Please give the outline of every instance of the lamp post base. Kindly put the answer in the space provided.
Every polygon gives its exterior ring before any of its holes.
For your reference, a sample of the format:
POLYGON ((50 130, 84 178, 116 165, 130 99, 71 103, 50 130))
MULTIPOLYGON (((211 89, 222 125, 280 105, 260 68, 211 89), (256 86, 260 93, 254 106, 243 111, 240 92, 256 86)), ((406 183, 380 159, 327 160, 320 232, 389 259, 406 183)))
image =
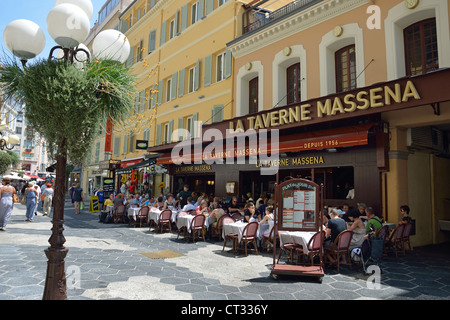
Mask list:
POLYGON ((64 259, 68 252, 68 248, 58 249, 50 248, 44 251, 48 259, 46 282, 44 291, 43 300, 67 300, 66 288, 65 264, 64 259))

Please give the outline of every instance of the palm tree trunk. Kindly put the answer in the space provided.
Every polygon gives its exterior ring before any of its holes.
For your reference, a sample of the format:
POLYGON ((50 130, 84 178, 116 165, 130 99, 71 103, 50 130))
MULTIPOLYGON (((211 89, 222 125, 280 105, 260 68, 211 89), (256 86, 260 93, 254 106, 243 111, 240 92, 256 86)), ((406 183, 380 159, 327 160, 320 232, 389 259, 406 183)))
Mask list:
POLYGON ((67 300, 66 289, 65 263, 63 259, 67 256, 68 249, 64 247, 65 239, 63 234, 65 195, 65 181, 67 158, 66 138, 62 138, 58 148, 56 170, 56 179, 54 197, 53 201, 54 205, 52 236, 49 239, 50 247, 45 252, 48 259, 46 282, 44 291, 43 300, 67 300))

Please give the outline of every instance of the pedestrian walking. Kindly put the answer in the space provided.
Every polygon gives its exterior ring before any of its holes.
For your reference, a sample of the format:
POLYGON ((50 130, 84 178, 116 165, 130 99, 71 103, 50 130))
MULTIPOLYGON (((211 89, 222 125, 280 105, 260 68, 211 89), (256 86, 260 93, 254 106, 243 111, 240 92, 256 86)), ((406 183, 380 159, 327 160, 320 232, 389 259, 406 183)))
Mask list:
POLYGON ((74 191, 74 195, 73 197, 75 208, 75 214, 80 214, 80 208, 82 202, 83 204, 83 190, 78 183, 74 191))
POLYGON ((26 221, 31 222, 33 221, 36 204, 37 204, 38 196, 37 192, 32 183, 29 183, 27 188, 25 192, 26 200, 26 209, 27 207, 26 216, 26 221))
POLYGON ((46 186, 45 190, 43 192, 42 196, 44 197, 43 202, 43 215, 46 216, 50 216, 51 212, 52 203, 54 192, 54 191, 53 187, 51 183, 47 183, 46 186))
POLYGON ((0 231, 5 231, 13 210, 13 197, 16 193, 16 189, 10 185, 11 181, 12 180, 5 178, 2 181, 2 185, 0 188, 0 231))

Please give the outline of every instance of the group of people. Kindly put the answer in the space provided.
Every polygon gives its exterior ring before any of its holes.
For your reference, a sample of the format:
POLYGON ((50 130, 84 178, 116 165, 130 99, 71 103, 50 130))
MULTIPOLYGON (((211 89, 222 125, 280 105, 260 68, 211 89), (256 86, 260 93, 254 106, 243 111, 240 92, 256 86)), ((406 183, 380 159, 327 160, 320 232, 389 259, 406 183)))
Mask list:
MULTIPOLYGON (((383 218, 376 214, 372 207, 367 207, 363 204, 359 204, 357 209, 349 208, 349 206, 345 204, 342 208, 334 208, 330 210, 329 215, 324 217, 325 222, 323 226, 325 233, 324 247, 332 248, 337 237, 340 233, 346 230, 350 230, 353 232, 349 250, 360 247, 369 234, 374 234, 383 227, 383 218)), ((400 206, 400 211, 402 215, 402 220, 398 223, 407 223, 412 221, 409 215, 410 210, 407 205, 400 206)), ((336 263, 335 259, 329 254, 327 257, 331 263, 336 263)), ((344 255, 342 263, 347 263, 344 255)))
POLYGON ((39 203, 42 203, 43 213, 45 215, 50 215, 52 204, 54 191, 52 183, 45 183, 40 185, 34 181, 29 182, 25 182, 20 186, 16 186, 22 191, 17 192, 16 188, 11 185, 11 180, 7 178, 3 178, 1 187, 0 188, 0 231, 5 231, 13 210, 14 203, 20 202, 26 206, 26 222, 32 222, 36 214, 37 216, 37 207, 39 203))

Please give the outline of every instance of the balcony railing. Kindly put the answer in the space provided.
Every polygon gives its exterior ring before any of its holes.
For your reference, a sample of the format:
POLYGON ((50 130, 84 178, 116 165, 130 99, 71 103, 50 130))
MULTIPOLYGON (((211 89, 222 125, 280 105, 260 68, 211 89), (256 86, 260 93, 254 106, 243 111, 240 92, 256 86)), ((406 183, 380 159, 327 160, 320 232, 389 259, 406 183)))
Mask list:
POLYGON ((299 12, 305 10, 310 7, 325 0, 295 0, 287 5, 280 8, 272 12, 264 12, 257 8, 253 8, 246 13, 247 17, 244 22, 243 30, 243 34, 245 34, 258 29, 274 21, 279 20, 295 12, 299 12))

